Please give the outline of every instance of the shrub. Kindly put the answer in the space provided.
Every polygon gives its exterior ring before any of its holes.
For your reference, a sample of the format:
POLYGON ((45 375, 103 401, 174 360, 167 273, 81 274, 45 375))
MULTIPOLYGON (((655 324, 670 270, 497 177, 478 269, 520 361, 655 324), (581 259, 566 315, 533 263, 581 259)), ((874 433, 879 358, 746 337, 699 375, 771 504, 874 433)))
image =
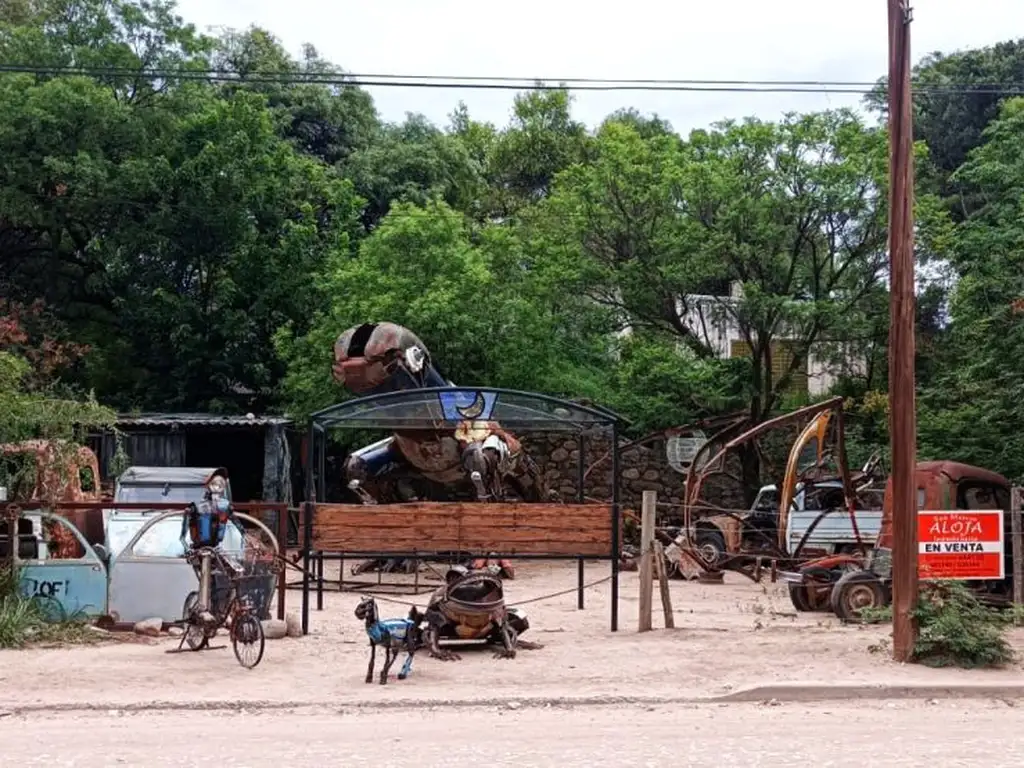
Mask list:
MULTIPOLYGON (((1002 667, 1014 661, 1015 655, 1004 634, 1006 629, 1018 618, 1015 610, 1003 611, 984 605, 973 591, 961 582, 939 582, 923 585, 914 615, 920 629, 912 658, 913 662, 933 667, 957 667, 971 669, 989 667, 1002 667)), ((868 622, 892 621, 892 610, 889 606, 879 609, 866 609, 860 614, 868 622)), ((882 650, 877 646, 872 646, 873 653, 882 650)))
POLYGON ((960 581, 928 584, 922 591, 915 615, 919 625, 919 636, 914 649, 914 661, 928 666, 939 667, 953 666, 966 668, 1001 667, 1014 661, 1014 653, 1004 635, 1006 629, 1015 617, 1012 611, 1001 611, 984 605, 972 591, 960 581))

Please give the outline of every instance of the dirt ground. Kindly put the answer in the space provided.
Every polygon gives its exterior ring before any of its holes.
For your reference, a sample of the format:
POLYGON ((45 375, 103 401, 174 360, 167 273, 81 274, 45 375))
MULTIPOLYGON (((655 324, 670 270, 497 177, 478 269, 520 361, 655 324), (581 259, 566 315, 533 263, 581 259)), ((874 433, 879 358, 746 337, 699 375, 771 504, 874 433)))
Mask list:
MULTIPOLYGON (((268 640, 264 662, 251 672, 239 667, 224 637, 212 642, 223 649, 199 653, 165 654, 179 642, 176 638, 147 639, 132 637, 93 646, 0 652, 0 707, 97 705, 110 708, 156 702, 318 704, 341 705, 406 699, 466 702, 516 696, 568 700, 608 696, 705 697, 769 682, 929 684, 1024 682, 1021 668, 993 671, 936 670, 892 663, 885 650, 889 628, 843 626, 827 614, 796 614, 781 585, 756 585, 732 574, 720 586, 671 581, 676 630, 664 630, 656 585, 654 632, 637 634, 638 585, 636 572, 620 575, 620 632, 609 632, 610 586, 607 582, 586 590, 586 609, 577 611, 575 592, 523 605, 532 625, 523 638, 543 643, 544 649, 520 652, 516 660, 496 660, 488 651, 466 650, 461 661, 446 663, 417 655, 411 678, 384 686, 364 684, 368 649, 363 627, 353 614, 359 593, 325 592, 323 611, 316 611, 313 595, 309 637, 268 640)), ((517 566, 517 579, 505 583, 511 605, 576 586, 575 564, 523 562, 517 566)), ((381 602, 382 616, 405 616, 408 606, 381 602)), ((607 563, 587 565, 587 582, 606 577, 607 563)), ((302 592, 289 590, 285 601, 288 612, 299 612, 302 592)), ((426 595, 393 598, 424 605, 426 595)), ((1014 645, 1024 651, 1024 631, 1013 635, 1014 645)), ((328 564, 326 577, 337 580, 337 565, 328 564)))
POLYGON ((1024 710, 998 702, 915 702, 882 704, 834 702, 825 706, 687 705, 634 707, 530 708, 429 709, 415 714, 391 710, 290 710, 267 713, 232 713, 229 720, 187 712, 126 714, 119 712, 40 714, 0 718, 5 762, 18 766, 107 768, 111 766, 287 766, 316 768, 328 765, 420 766, 427 768, 467 765, 570 768, 602 765, 642 767, 728 765, 791 768, 795 765, 860 768, 934 765, 942 768, 1017 765, 1024 759, 1024 740, 993 736, 1018 732, 1024 724, 1024 710))

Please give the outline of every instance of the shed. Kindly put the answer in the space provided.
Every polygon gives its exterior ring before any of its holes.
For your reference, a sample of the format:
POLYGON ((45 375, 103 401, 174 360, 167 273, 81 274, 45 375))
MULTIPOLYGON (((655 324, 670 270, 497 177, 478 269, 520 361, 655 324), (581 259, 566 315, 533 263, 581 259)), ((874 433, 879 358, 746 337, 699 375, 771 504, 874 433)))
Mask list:
MULTIPOLYGON (((119 415, 115 425, 122 437, 122 447, 130 465, 168 467, 194 467, 221 466, 227 469, 235 498, 239 501, 259 500, 292 502, 292 462, 287 429, 293 422, 284 416, 226 415, 194 413, 142 413, 119 415)), ((98 456, 101 476, 104 482, 113 481, 117 475, 114 457, 117 450, 117 438, 113 432, 91 436, 89 443, 98 456)))

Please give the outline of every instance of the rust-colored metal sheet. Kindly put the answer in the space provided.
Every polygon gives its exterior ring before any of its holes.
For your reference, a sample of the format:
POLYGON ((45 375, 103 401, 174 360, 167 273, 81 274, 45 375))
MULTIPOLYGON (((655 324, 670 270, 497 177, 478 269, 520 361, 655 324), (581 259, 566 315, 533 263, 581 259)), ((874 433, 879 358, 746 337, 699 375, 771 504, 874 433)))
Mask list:
POLYGON ((612 514, 610 505, 593 504, 499 503, 419 502, 385 505, 315 504, 312 544, 317 550, 350 554, 368 553, 429 554, 460 551, 483 555, 494 552, 505 555, 609 557, 612 553, 612 514))

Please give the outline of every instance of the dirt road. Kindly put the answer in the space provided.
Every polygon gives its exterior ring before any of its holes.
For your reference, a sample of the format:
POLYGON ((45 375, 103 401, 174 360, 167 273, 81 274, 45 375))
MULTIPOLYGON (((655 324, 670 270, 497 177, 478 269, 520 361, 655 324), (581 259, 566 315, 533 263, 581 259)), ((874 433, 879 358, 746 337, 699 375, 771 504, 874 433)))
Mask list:
POLYGON ((904 702, 868 705, 708 705, 677 707, 538 709, 445 709, 416 713, 381 710, 295 710, 260 713, 171 712, 71 714, 38 714, 0 718, 0 730, 5 764, 24 766, 222 766, 226 767, 355 765, 443 767, 458 765, 507 766, 632 766, 699 765, 790 766, 809 763, 822 766, 965 766, 1018 764, 1024 757, 1024 740, 998 737, 1024 729, 1024 710, 997 701, 950 703, 904 702))

